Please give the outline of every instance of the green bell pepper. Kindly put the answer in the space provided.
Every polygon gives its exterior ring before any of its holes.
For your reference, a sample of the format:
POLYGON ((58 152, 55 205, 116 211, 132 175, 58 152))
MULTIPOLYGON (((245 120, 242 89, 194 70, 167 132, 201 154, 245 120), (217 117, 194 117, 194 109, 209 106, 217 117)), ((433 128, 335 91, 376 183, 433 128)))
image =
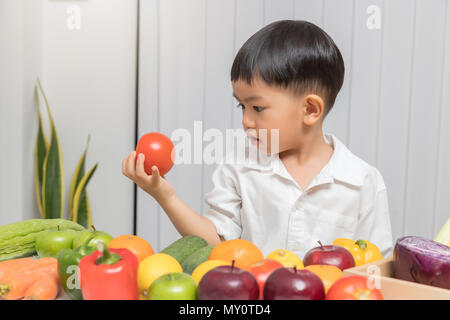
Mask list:
POLYGON ((90 236, 83 245, 75 249, 64 249, 59 252, 57 256, 58 266, 58 270, 63 289, 68 296, 73 300, 83 300, 78 276, 79 272, 78 265, 80 261, 83 257, 88 255, 96 251, 96 247, 88 246, 89 241, 95 236, 90 236))

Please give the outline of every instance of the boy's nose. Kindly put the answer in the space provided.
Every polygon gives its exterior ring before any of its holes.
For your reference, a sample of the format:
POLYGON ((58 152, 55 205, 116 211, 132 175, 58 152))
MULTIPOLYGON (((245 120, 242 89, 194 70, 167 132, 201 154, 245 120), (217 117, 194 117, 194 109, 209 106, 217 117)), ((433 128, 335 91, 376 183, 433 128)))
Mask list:
POLYGON ((255 121, 249 117, 249 116, 245 114, 245 111, 243 115, 242 123, 244 130, 251 129, 255 128, 255 121))

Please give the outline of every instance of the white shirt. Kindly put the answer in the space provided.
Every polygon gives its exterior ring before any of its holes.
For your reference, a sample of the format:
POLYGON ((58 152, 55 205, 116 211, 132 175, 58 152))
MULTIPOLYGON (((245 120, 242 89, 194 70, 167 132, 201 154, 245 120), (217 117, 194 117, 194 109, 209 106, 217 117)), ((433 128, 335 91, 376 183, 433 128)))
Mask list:
POLYGON ((248 154, 247 161, 234 161, 222 160, 212 175, 213 189, 203 197, 209 208, 203 215, 211 220, 217 229, 217 233, 227 240, 239 238, 249 240, 259 248, 265 256, 274 250, 284 248, 292 251, 303 260, 307 251, 318 246, 318 239, 323 245, 330 244, 337 238, 362 239, 376 244, 385 258, 392 255, 393 246, 386 188, 382 177, 379 171, 356 156, 346 148, 344 144, 331 134, 324 134, 325 141, 335 149, 329 161, 303 192, 288 172, 277 154, 269 156, 259 152, 259 157, 255 156, 255 145, 244 146, 248 154))

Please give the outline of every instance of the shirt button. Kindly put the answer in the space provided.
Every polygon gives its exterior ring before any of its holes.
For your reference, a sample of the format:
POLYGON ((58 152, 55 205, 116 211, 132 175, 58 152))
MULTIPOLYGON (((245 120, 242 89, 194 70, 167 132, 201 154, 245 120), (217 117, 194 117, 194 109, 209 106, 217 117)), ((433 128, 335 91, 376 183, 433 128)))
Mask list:
POLYGON ((301 203, 299 200, 296 204, 296 207, 299 211, 302 207, 301 203))

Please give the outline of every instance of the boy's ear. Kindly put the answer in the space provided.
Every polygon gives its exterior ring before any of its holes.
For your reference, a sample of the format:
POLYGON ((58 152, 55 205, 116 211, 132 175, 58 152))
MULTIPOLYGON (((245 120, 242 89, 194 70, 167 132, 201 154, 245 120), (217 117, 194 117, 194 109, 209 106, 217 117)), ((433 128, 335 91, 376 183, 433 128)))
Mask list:
POLYGON ((304 111, 305 109, 304 118, 304 123, 307 125, 311 125, 309 126, 316 124, 319 120, 323 118, 324 112, 324 104, 323 99, 319 96, 314 94, 310 94, 305 97, 304 104, 304 111))

